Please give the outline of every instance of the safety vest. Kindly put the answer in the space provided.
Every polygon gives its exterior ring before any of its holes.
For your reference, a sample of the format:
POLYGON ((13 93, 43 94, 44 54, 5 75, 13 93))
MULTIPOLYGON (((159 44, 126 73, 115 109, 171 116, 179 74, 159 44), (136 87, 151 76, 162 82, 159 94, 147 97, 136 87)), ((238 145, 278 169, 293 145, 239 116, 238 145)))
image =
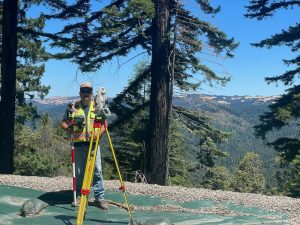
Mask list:
MULTIPOLYGON (((95 117, 94 110, 94 103, 95 102, 91 101, 88 112, 87 119, 82 105, 80 101, 79 101, 75 103, 75 109, 72 114, 72 116, 74 119, 74 121, 76 121, 76 117, 79 118, 84 118, 84 122, 83 126, 78 126, 77 127, 76 122, 74 126, 73 139, 74 142, 89 142, 92 134, 94 121, 95 117)), ((100 128, 96 128, 95 131, 94 137, 94 141, 95 141, 97 136, 100 131, 100 128)))

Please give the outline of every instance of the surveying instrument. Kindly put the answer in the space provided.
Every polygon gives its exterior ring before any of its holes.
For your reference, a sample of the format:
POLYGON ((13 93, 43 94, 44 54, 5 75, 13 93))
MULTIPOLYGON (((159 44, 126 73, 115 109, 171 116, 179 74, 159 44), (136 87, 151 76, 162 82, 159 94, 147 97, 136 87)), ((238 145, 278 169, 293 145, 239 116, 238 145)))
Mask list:
POLYGON ((104 88, 99 88, 96 96, 94 101, 95 103, 94 112, 95 116, 94 121, 92 133, 91 135, 86 165, 85 169, 83 182, 81 192, 81 198, 78 212, 77 221, 77 225, 82 225, 86 213, 86 209, 88 205, 88 198, 90 191, 91 186, 94 175, 94 170, 97 152, 101 134, 101 127, 105 126, 105 129, 109 144, 110 148, 114 161, 118 174, 120 182, 120 189, 123 193, 130 221, 129 224, 132 225, 137 225, 137 222, 133 219, 126 192, 124 183, 121 175, 116 157, 109 132, 108 132, 106 120, 107 116, 112 115, 107 105, 107 100, 106 93, 104 88), (97 140, 94 143, 94 138, 97 140))

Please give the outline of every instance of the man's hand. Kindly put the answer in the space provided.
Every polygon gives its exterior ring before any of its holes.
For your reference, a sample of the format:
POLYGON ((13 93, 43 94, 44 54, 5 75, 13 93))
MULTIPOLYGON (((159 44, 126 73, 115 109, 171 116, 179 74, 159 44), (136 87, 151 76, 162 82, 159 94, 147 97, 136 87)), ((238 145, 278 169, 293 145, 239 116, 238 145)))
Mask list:
POLYGON ((72 124, 67 123, 67 121, 62 121, 61 124, 61 128, 67 132, 67 134, 71 135, 72 133, 73 135, 74 129, 74 128, 72 124))

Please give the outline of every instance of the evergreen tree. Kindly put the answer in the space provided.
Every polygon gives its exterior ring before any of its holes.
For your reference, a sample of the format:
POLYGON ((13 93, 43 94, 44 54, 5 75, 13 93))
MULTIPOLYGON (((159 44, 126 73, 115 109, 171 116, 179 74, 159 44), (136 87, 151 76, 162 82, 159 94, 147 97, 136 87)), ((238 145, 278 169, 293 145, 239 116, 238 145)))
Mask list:
POLYGON ((288 169, 287 177, 287 181, 285 181, 286 185, 285 190, 287 195, 294 197, 300 197, 300 155, 297 155, 293 161, 291 163, 289 171, 288 169))
POLYGON ((32 104, 26 100, 38 97, 42 99, 48 94, 50 87, 41 84, 41 79, 45 69, 44 63, 51 57, 46 51, 44 46, 42 46, 43 41, 42 37, 38 37, 32 33, 28 32, 24 32, 27 28, 37 32, 41 32, 45 25, 45 21, 42 17, 36 18, 27 18, 27 11, 28 9, 26 4, 21 4, 19 21, 18 22, 18 30, 19 28, 18 37, 17 63, 16 90, 16 122, 23 124, 29 120, 33 120, 38 117, 36 108, 32 104))
MULTIPOLYGON (((32 1, 20 1, 18 6, 20 7, 14 9, 13 16, 18 17, 15 25, 3 23, 3 27, 9 26, 11 28, 15 29, 16 34, 16 38, 14 38, 13 33, 9 34, 9 41, 0 46, 6 46, 13 50, 11 44, 16 44, 16 55, 13 56, 16 66, 12 68, 14 75, 8 78, 4 71, 1 72, 1 102, 2 106, 0 107, 1 113, 1 119, 3 126, 9 130, 5 134, 0 136, 1 144, 4 140, 3 150, 12 152, 14 140, 14 135, 10 133, 15 131, 7 128, 14 127, 16 122, 24 125, 29 119, 33 120, 38 117, 36 109, 31 103, 26 102, 26 99, 38 96, 42 98, 47 94, 50 87, 47 87, 41 84, 41 80, 44 70, 44 63, 49 57, 42 45, 43 40, 34 33, 41 32, 44 27, 44 19, 42 18, 31 19, 27 17, 28 4, 31 4, 32 1), (13 91, 13 102, 10 95, 13 91), (10 143, 11 147, 5 146, 10 143), (28 32, 27 30, 35 31, 33 32, 28 32), (9 118, 13 116, 13 120, 9 118)), ((11 66, 11 64, 5 61, 13 59, 6 55, 1 63, 7 65, 3 70, 11 66)), ((13 161, 13 153, 9 154, 4 154, 12 159, 8 160, 3 157, 1 158, 8 163, 13 161)), ((2 54, 6 54, 6 52, 3 48, 2 54)), ((11 17, 9 23, 14 21, 11 17)), ((6 166, 5 162, 0 165, 6 166)), ((2 10, 1 12, 1 21, 2 19, 2 10)))
POLYGON ((168 0, 155 0, 154 3, 155 11, 155 15, 152 21, 152 31, 151 35, 152 43, 151 77, 151 90, 150 105, 149 128, 149 139, 146 157, 147 161, 146 169, 151 183, 154 183, 162 185, 168 185, 169 167, 169 134, 170 130, 169 123, 170 123, 169 118, 170 84, 170 73, 168 69, 170 53, 170 42, 169 38, 170 24, 170 16, 169 12, 170 8, 168 0))
MULTIPOLYGON (((215 160, 223 158, 227 156, 227 153, 219 149, 216 145, 225 142, 228 138, 229 134, 222 131, 216 128, 209 124, 210 118, 200 111, 194 111, 182 108, 183 107, 173 106, 173 117, 176 123, 180 124, 182 130, 183 128, 186 132, 196 140, 195 147, 194 148, 196 152, 195 157, 191 162, 189 168, 194 185, 199 186, 203 186, 208 188, 212 188, 210 180, 214 174, 213 169, 215 166, 215 160)), ((193 148, 191 144, 189 144, 189 148, 193 148)))
POLYGON ((18 0, 3 0, 2 35, 2 39, 1 70, 1 86, 0 95, 1 99, 0 106, 0 123, 2 127, 6 129, 6 132, 2 132, 0 136, 1 153, 0 162, 0 173, 9 174, 13 172, 13 163, 14 141, 15 106, 16 82, 16 65, 17 43, 17 24, 18 0))
POLYGON ((179 185, 188 187, 193 185, 193 183, 190 171, 192 168, 192 163, 188 161, 188 156, 190 148, 187 138, 184 135, 184 126, 176 120, 172 119, 171 121, 170 140, 170 156, 169 167, 170 185, 179 185))
POLYGON ((210 172, 211 173, 211 177, 208 179, 207 184, 208 188, 215 190, 228 190, 230 189, 231 179, 232 179, 229 171, 226 167, 213 167, 210 172))
MULTIPOLYGON (((266 140, 266 134, 273 130, 279 130, 292 124, 299 118, 300 107, 299 103, 300 97, 300 87, 298 78, 300 74, 300 55, 296 55, 294 58, 288 59, 283 59, 283 63, 290 67, 286 72, 265 78, 266 82, 271 83, 281 82, 288 87, 285 94, 281 96, 274 103, 269 106, 270 110, 262 115, 260 117, 260 124, 255 125, 256 135, 266 140)), ((291 9, 299 7, 299 2, 290 0, 286 1, 277 0, 269 1, 263 0, 265 1, 252 0, 247 7, 248 11, 246 16, 250 18, 255 18, 259 20, 274 16, 277 11, 283 9, 291 9)), ((298 21, 296 24, 292 25, 278 33, 257 43, 253 44, 256 47, 263 47, 270 48, 276 46, 286 46, 290 48, 292 52, 296 53, 299 52, 300 47, 299 43, 300 39, 299 33, 300 25, 298 21)), ((299 135, 295 134, 292 136, 281 137, 276 140, 269 141, 269 145, 273 147, 278 153, 282 167, 289 167, 288 164, 292 162, 299 153, 300 146, 299 135)))
MULTIPOLYGON (((148 123, 147 119, 149 116, 149 75, 149 66, 146 62, 142 62, 136 65, 134 75, 129 81, 128 86, 124 88, 124 90, 114 98, 109 107, 116 117, 110 125, 110 128, 113 132, 114 144, 118 160, 120 164, 120 168, 127 180, 134 181, 137 179, 136 175, 145 175, 145 146, 148 123), (141 80, 144 82, 136 82, 141 80)), ((112 157, 106 157, 106 161, 112 163, 112 157)))
MULTIPOLYGON (((222 82, 228 80, 218 76, 200 61, 196 54, 202 51, 203 39, 217 55, 225 52, 226 56, 232 57, 231 51, 237 46, 232 39, 227 39, 226 35, 207 22, 199 20, 196 16, 192 16, 190 12, 184 9, 184 5, 172 0, 158 0, 154 1, 146 0, 118 0, 96 7, 89 1, 77 1, 72 5, 64 6, 61 11, 50 15, 44 15, 45 18, 54 19, 74 19, 75 23, 70 23, 57 33, 61 37, 53 39, 52 46, 64 48, 64 52, 58 53, 56 57, 62 59, 71 58, 73 62, 77 63, 83 72, 95 71, 105 62, 116 56, 124 56, 137 47, 141 47, 153 55, 150 67, 151 85, 149 128, 149 138, 147 156, 147 170, 152 183, 166 184, 168 177, 169 130, 172 93, 171 89, 172 78, 177 85, 185 90, 199 87, 199 81, 191 86, 190 79, 194 74, 201 73, 208 81, 216 80, 222 82), (101 8, 102 9, 94 11, 94 8, 101 8), (174 58, 171 64, 170 58, 174 58), (179 65, 173 67, 169 65, 179 65), (170 71, 174 71, 173 76, 170 71)), ((206 0, 197 1, 204 13, 213 15, 218 12, 219 8, 213 8, 206 0)))
POLYGON ((240 162, 238 167, 236 171, 231 185, 234 191, 242 192, 257 193, 262 193, 265 189, 265 180, 264 176, 261 171, 262 162, 259 155, 255 153, 251 152, 248 152, 240 162))
MULTIPOLYGON (((228 138, 228 134, 220 131, 208 124, 210 119, 202 113, 189 110, 179 107, 175 107, 173 111, 171 119, 170 146, 170 163, 169 167, 171 184, 176 185, 191 186, 197 184, 199 186, 200 182, 193 182, 191 174, 201 174, 204 172, 195 166, 201 167, 200 164, 205 165, 205 174, 214 167, 214 161, 218 158, 226 156, 226 154, 217 148, 216 144, 223 142, 228 138), (191 154, 198 144, 201 151, 195 154, 197 158, 190 161, 188 159, 188 154, 191 154), (190 143, 192 139, 200 140, 198 142, 190 143), (201 155, 207 155, 205 159, 201 160, 201 155), (211 165, 206 165, 208 160, 211 165)), ((124 91, 117 96, 110 105, 111 110, 118 116, 110 126, 114 130, 118 158, 120 161, 120 165, 127 165, 121 170, 127 171, 133 168, 140 170, 145 173, 145 152, 141 151, 147 138, 147 120, 149 113, 149 92, 150 88, 149 75, 149 66, 144 62, 137 65, 135 74, 124 91), (133 163, 138 161, 139 164, 133 163)), ((201 180, 209 181, 208 175, 201 180)))
POLYGON ((15 146, 15 174, 31 176, 69 176, 71 171, 71 160, 70 147, 67 140, 64 135, 59 134, 57 129, 53 126, 53 123, 47 115, 43 115, 39 121, 37 129, 31 128, 17 124, 15 146))

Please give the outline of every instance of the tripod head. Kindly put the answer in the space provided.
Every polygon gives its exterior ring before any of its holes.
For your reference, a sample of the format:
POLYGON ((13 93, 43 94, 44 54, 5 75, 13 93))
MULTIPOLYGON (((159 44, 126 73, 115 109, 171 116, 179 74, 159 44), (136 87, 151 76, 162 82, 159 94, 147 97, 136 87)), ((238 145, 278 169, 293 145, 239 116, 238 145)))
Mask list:
POLYGON ((101 117, 106 118, 106 117, 111 115, 111 113, 107 105, 107 98, 105 89, 102 87, 100 87, 97 92, 97 94, 94 100, 95 104, 95 113, 97 117, 101 117))

